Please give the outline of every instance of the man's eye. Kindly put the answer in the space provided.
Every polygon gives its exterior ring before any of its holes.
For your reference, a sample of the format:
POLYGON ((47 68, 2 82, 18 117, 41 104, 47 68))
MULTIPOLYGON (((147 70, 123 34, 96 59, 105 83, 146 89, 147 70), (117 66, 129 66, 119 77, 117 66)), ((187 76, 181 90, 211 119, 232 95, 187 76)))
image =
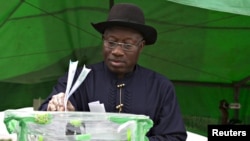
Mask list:
POLYGON ((114 42, 110 41, 108 42, 110 46, 115 46, 117 44, 114 42))
POLYGON ((124 44, 124 48, 127 49, 131 49, 132 47, 132 45, 130 44, 124 44))

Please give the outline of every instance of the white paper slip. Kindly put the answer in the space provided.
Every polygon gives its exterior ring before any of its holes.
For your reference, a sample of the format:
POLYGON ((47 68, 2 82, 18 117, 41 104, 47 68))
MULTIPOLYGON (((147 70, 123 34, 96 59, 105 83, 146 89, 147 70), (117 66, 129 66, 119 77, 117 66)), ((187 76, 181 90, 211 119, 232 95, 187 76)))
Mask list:
POLYGON ((75 83, 72 88, 72 85, 73 81, 77 67, 78 61, 72 62, 71 60, 69 64, 68 76, 66 90, 64 99, 64 103, 65 111, 67 111, 67 103, 69 98, 76 90, 85 79, 90 71, 92 70, 87 68, 86 69, 85 65, 84 65, 82 70, 75 83))
POLYGON ((96 101, 88 103, 90 111, 91 112, 106 112, 105 109, 104 104, 99 102, 100 101, 96 101))
POLYGON ((72 62, 70 59, 68 74, 67 83, 65 95, 68 95, 70 91, 72 84, 73 80, 77 67, 78 61, 72 62))

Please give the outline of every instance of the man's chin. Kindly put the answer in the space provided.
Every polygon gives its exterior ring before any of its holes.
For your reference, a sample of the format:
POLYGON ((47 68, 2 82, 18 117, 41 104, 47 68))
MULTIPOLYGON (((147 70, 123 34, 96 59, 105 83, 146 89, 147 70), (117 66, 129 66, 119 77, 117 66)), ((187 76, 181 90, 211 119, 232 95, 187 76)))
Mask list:
POLYGON ((120 74, 124 74, 125 72, 123 68, 119 67, 110 66, 109 68, 113 73, 120 74))

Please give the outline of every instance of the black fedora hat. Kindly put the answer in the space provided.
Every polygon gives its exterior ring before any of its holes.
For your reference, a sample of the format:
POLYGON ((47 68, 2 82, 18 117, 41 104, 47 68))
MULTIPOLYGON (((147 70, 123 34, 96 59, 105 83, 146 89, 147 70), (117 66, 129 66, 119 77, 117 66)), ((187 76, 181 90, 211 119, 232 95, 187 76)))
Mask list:
POLYGON ((110 11, 108 16, 107 21, 103 22, 95 23, 97 24, 92 23, 92 25, 96 30, 102 34, 103 34, 106 28, 114 26, 123 26, 127 27, 132 28, 138 31, 143 35, 144 39, 147 42, 144 44, 149 45, 154 44, 157 38, 157 33, 156 29, 151 26, 145 24, 144 15, 143 11, 137 6, 133 4, 124 3, 120 3, 113 6, 110 11))

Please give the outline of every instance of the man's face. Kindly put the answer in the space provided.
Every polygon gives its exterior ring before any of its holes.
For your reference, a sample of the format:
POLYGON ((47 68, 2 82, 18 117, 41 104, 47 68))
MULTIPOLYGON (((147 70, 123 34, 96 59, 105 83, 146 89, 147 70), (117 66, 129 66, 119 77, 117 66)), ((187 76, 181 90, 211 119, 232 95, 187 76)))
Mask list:
POLYGON ((138 60, 140 52, 144 46, 144 41, 142 35, 138 32, 132 29, 123 27, 111 27, 113 28, 106 29, 106 30, 103 36, 103 50, 104 60, 108 67, 112 72, 117 73, 119 77, 123 77, 126 73, 133 71, 134 67, 138 60))

